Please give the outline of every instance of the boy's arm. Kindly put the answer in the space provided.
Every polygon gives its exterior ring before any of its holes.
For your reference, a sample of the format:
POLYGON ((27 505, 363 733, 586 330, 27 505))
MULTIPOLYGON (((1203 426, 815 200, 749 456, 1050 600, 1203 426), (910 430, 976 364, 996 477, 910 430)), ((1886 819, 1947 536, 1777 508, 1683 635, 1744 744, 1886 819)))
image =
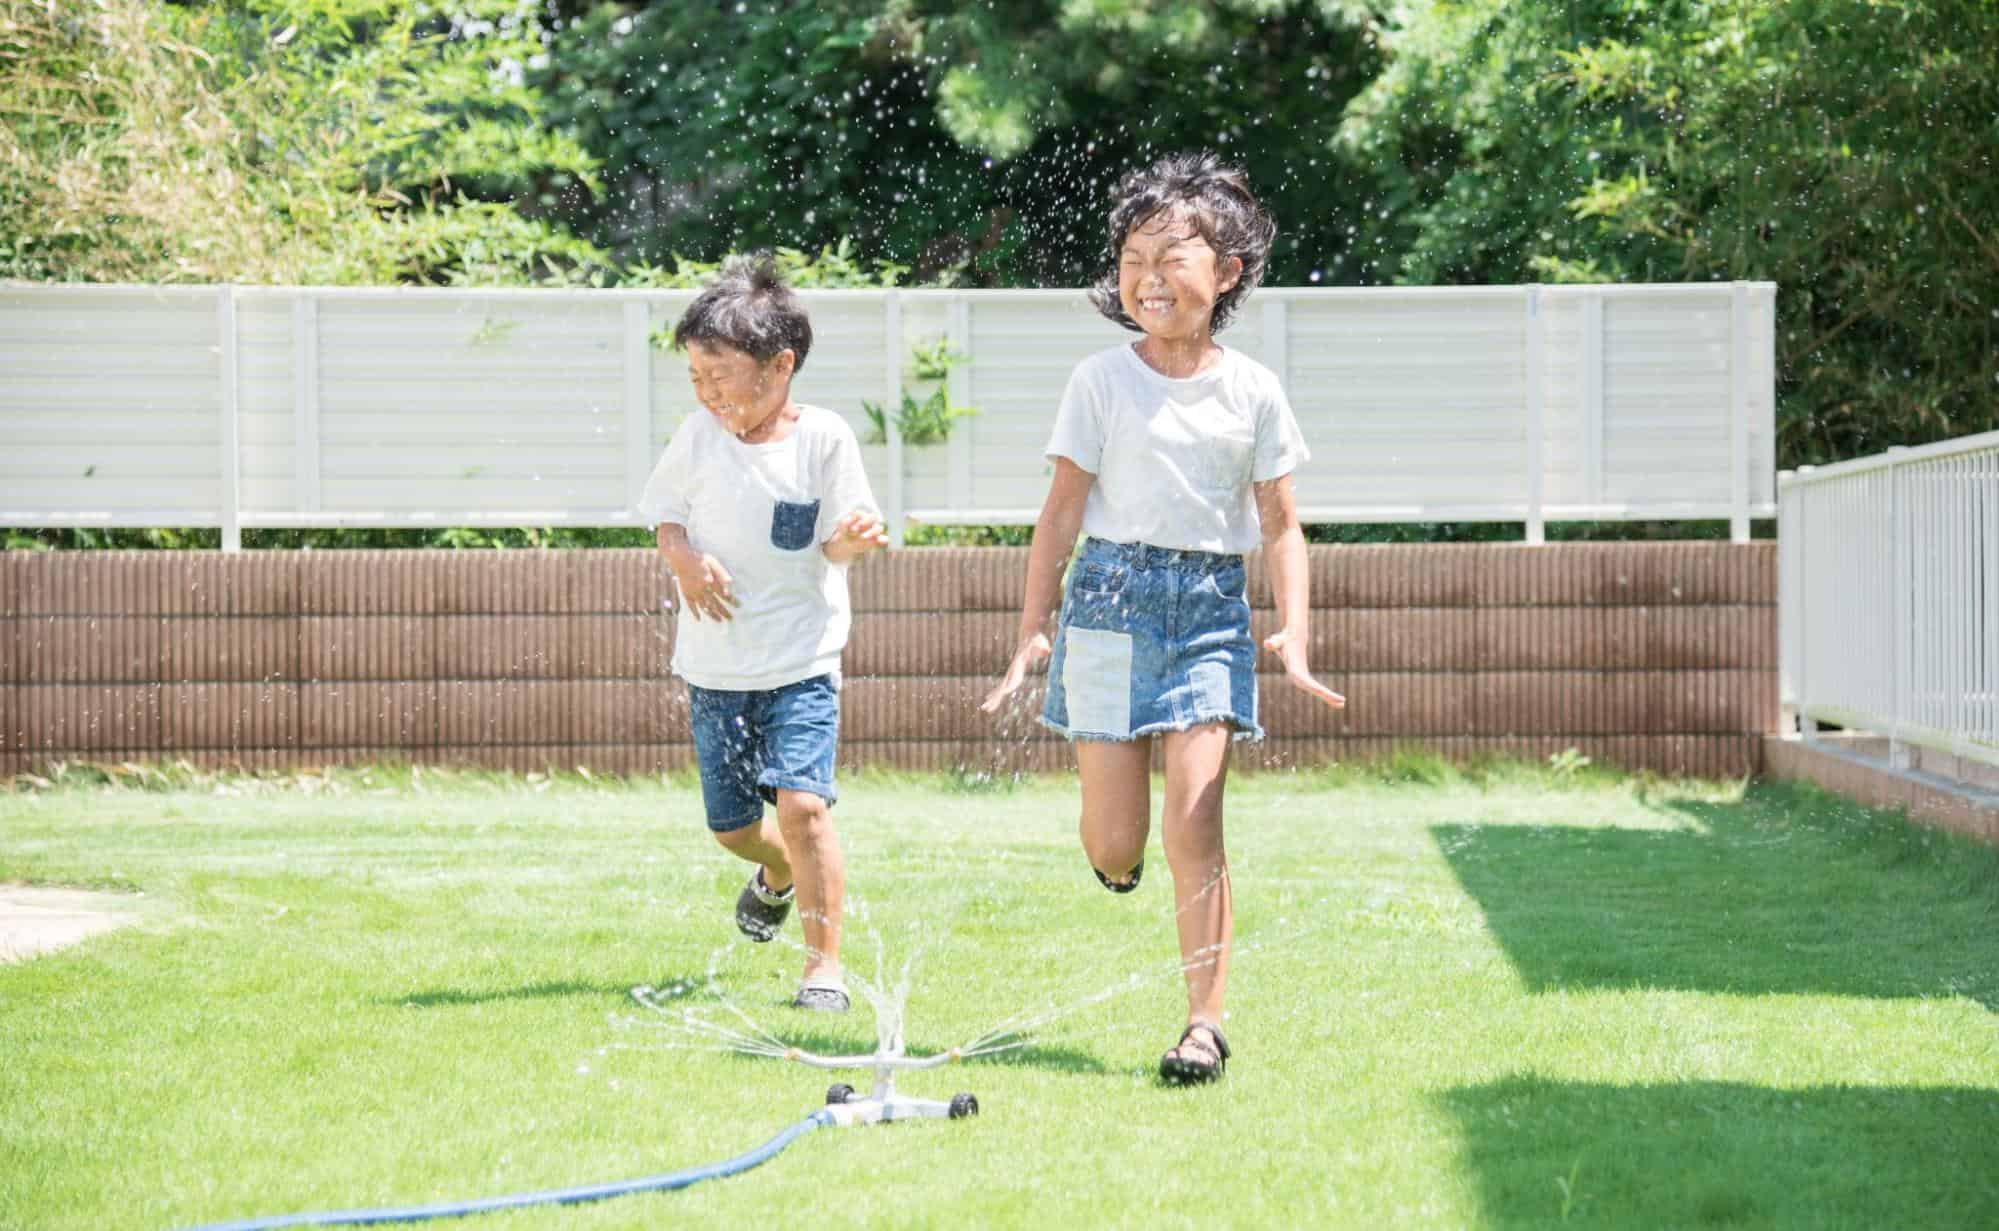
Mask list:
POLYGON ((1281 627, 1263 642, 1264 648, 1279 656, 1290 683, 1332 707, 1344 707, 1344 698, 1312 677, 1308 663, 1310 597, 1309 564, 1301 527, 1297 519, 1290 475, 1286 473, 1273 479, 1252 484, 1261 523, 1265 560, 1281 627))
POLYGON ((656 539, 660 553, 672 571, 686 610, 696 618, 733 619, 732 607, 739 605, 733 594, 733 577, 718 560, 697 550, 688 539, 685 526, 675 522, 660 522, 656 528, 656 539))
POLYGON ((888 544, 888 533, 885 523, 870 509, 865 508, 848 513, 836 524, 833 536, 822 544, 822 554, 831 563, 841 566, 888 544))
POLYGON ((832 564, 843 565, 887 545, 889 536, 866 477, 858 443, 851 430, 842 424, 825 458, 822 482, 826 494, 822 526, 827 518, 837 518, 820 534, 822 555, 832 564))

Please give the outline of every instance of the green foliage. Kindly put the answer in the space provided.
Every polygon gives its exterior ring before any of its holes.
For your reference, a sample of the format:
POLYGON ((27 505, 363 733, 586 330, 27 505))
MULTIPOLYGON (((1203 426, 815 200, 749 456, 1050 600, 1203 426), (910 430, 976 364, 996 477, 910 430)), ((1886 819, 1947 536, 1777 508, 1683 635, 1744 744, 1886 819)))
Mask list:
POLYGON ((449 16, 375 0, 259 0, 166 6, 131 0, 0 0, 0 73, 8 80, 0 111, 0 276, 53 280, 195 282, 508 284, 602 282, 609 271, 595 247, 522 212, 512 201, 588 190, 592 160, 573 139, 538 121, 537 98, 505 70, 540 50, 508 0, 464 0, 449 16))
MULTIPOLYGON (((884 259, 864 260, 854 255, 852 239, 844 237, 813 252, 782 246, 770 250, 779 275, 794 289, 875 289, 896 287, 909 274, 909 267, 884 259)), ((624 268, 620 281, 621 286, 654 289, 697 289, 709 283, 730 257, 704 262, 675 254, 670 256, 671 266, 657 266, 641 262, 624 268)))
MULTIPOLYGON (((894 416, 894 426, 905 444, 915 446, 937 445, 947 441, 953 421, 978 413, 973 408, 950 405, 947 381, 950 371, 965 357, 950 350, 949 338, 941 337, 932 343, 915 348, 912 353, 911 371, 919 384, 935 382, 936 387, 920 401, 907 388, 901 392, 901 406, 894 416)), ((864 443, 877 444, 887 443, 889 438, 889 416, 884 406, 863 399, 862 408, 872 427, 864 443)))
MULTIPOLYGON (((242 542, 245 549, 405 549, 428 548, 465 549, 617 548, 650 547, 655 543, 651 531, 640 528, 516 527, 243 529, 242 542)), ((0 528, 0 544, 7 550, 219 550, 220 531, 210 528, 68 528, 0 528)))
POLYGON ((1164 151, 1209 146, 1245 163, 1285 225, 1272 280, 1306 281, 1344 247, 1356 193, 1325 146, 1338 108, 1363 84, 1377 57, 1360 6, 1256 0, 1098 0, 1088 5, 1045 0, 981 7, 930 0, 778 0, 750 5, 661 3, 602 7, 560 29, 540 81, 552 109, 601 160, 610 195, 572 202, 576 225, 631 261, 661 260, 671 250, 706 255, 783 243, 811 249, 851 236, 860 253, 909 266, 918 282, 954 279, 978 285, 1081 285, 1102 272, 1105 193, 1120 172, 1164 151))
POLYGON ((1811 463, 1999 427, 1999 190, 1992 122, 1999 109, 1999 7, 1986 0, 1879 5, 1859 0, 1543 4, 1477 2, 1418 5, 1404 14, 1390 65, 1346 113, 1341 148, 1378 178, 1385 212, 1365 242, 1398 282, 1775 280, 1778 290, 1779 465, 1811 463))

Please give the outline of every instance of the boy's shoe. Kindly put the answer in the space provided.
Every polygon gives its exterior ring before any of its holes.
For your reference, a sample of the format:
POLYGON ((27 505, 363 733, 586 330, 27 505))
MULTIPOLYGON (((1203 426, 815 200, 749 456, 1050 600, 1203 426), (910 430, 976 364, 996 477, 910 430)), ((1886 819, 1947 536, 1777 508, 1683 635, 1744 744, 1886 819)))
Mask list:
POLYGON ((791 1003, 792 1007, 816 1012, 843 1013, 850 1009, 850 997, 843 985, 835 979, 816 977, 805 981, 791 1003))
POLYGON ((763 869, 759 866, 738 898, 735 909, 735 918, 739 930, 751 940, 761 943, 772 940, 788 916, 795 893, 795 884, 778 893, 766 888, 763 877, 763 869))

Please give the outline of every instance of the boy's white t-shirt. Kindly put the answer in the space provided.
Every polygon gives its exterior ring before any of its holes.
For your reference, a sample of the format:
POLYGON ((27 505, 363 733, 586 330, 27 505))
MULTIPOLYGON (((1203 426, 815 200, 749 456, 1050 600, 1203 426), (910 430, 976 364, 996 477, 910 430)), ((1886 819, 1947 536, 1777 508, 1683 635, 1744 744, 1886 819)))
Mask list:
POLYGON ((1262 365, 1229 347, 1212 367, 1188 379, 1163 376, 1140 358, 1131 344, 1123 344, 1088 357, 1077 366, 1065 388, 1045 456, 1066 458, 1095 476, 1083 513, 1083 532, 1101 539, 1173 549, 1242 553, 1260 545, 1260 525, 1251 484, 1287 475, 1310 456, 1278 377, 1262 365))
POLYGON ((849 425, 833 411, 800 404, 798 420, 784 440, 761 444, 743 444, 706 410, 695 410, 677 429, 644 488, 637 508, 648 524, 673 523, 684 526, 694 549, 715 557, 733 578, 732 591, 738 602, 729 621, 698 619, 681 609, 670 669, 694 685, 715 690, 762 691, 837 671, 851 623, 846 566, 829 563, 821 549, 843 517, 857 510, 880 516, 863 469, 858 441, 849 425), (817 502, 816 511, 799 508, 817 502))

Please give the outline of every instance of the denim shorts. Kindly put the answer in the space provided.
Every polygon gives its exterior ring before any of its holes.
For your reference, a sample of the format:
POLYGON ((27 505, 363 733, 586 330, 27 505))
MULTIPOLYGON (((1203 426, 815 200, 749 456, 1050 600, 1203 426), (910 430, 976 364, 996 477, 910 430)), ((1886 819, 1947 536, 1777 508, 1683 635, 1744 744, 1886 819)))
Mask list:
POLYGON ((1115 543, 1090 537, 1069 573, 1041 722, 1073 739, 1125 740, 1217 722, 1229 723, 1236 739, 1262 739, 1256 716, 1255 645, 1251 635, 1245 564, 1239 555, 1115 543))
POLYGON ((770 690, 754 691, 714 690, 689 685, 692 730, 709 830, 728 833, 760 821, 766 801, 774 803, 778 789, 816 794, 830 805, 835 801, 834 772, 839 720, 839 681, 837 675, 825 674, 770 690))

